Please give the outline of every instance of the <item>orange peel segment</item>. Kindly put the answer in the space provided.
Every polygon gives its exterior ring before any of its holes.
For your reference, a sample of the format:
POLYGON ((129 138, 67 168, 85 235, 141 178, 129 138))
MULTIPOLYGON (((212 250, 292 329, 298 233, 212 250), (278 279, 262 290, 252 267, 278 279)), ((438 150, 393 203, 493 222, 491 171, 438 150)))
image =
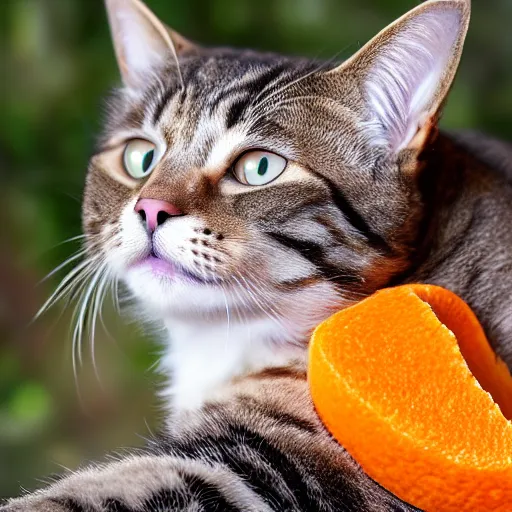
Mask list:
POLYGON ((434 511, 512 512, 512 423, 507 418, 512 418, 512 378, 505 364, 494 354, 474 313, 459 297, 445 289, 429 285, 408 285, 383 290, 352 307, 335 314, 316 329, 311 340, 309 362, 309 382, 314 403, 323 422, 334 436, 360 464, 367 474, 401 499, 423 510, 434 511))

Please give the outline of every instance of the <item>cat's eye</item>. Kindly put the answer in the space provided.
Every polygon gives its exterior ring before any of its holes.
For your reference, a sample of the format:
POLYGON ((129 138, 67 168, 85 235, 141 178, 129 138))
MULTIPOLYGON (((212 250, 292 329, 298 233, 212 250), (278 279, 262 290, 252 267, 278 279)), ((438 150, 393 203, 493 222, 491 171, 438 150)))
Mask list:
POLYGON ((236 178, 243 184, 256 186, 268 184, 282 174, 287 165, 287 160, 281 156, 265 151, 258 150, 248 152, 241 156, 235 163, 233 168, 233 172, 236 178))
POLYGON ((123 159, 126 172, 132 177, 136 179, 141 179, 149 175, 157 162, 156 148, 155 144, 143 139, 133 139, 127 143, 126 147, 125 147, 123 159))

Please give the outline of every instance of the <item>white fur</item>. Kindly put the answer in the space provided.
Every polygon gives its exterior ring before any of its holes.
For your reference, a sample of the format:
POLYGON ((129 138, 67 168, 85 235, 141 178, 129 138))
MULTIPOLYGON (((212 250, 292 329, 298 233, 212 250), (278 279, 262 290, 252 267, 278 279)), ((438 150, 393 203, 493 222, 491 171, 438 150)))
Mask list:
POLYGON ((294 360, 305 360, 307 352, 307 341, 313 328, 336 309, 344 305, 331 285, 323 283, 303 290, 288 298, 280 297, 287 316, 277 316, 260 312, 251 318, 238 318, 233 312, 230 317, 224 316, 215 323, 209 322, 180 321, 169 317, 165 322, 169 335, 168 351, 161 362, 161 368, 170 375, 171 385, 162 393, 170 398, 172 406, 181 409, 194 409, 210 399, 214 399, 222 391, 223 385, 229 383, 233 378, 268 368, 284 366, 294 360))
POLYGON ((146 230, 140 221, 140 218, 135 214, 134 209, 137 199, 132 199, 127 205, 122 212, 119 220, 120 230, 120 247, 112 246, 112 241, 118 241, 113 239, 105 227, 103 233, 105 239, 109 241, 109 248, 106 252, 106 260, 113 273, 121 278, 129 265, 135 262, 146 255, 151 249, 150 241, 147 236, 146 230))
POLYGON ((229 324, 226 317, 222 322, 207 324, 197 324, 193 322, 181 322, 171 319, 166 321, 169 337, 168 351, 161 361, 161 368, 169 374, 171 385, 163 391, 174 407, 180 410, 195 409, 209 399, 214 399, 224 384, 228 382, 234 377, 276 366, 286 365, 290 360, 303 358, 305 354, 304 348, 291 344, 278 344, 277 339, 285 340, 288 336, 283 327, 271 319, 264 316, 244 323, 232 319, 229 324))

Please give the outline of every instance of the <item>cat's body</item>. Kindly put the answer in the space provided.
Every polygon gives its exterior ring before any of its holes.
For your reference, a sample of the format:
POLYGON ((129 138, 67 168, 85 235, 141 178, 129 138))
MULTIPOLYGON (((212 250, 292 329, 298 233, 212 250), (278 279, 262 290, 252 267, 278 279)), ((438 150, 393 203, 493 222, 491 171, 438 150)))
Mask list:
POLYGON ((449 288, 463 298, 473 309, 484 327, 494 349, 512 369, 512 233, 510 227, 512 220, 512 148, 509 144, 479 135, 469 133, 440 137, 438 152, 443 156, 435 165, 443 178, 436 180, 436 192, 432 202, 432 213, 429 217, 429 226, 425 235, 425 247, 421 247, 419 257, 409 270, 409 275, 403 276, 403 282, 422 282, 435 284, 449 288))
POLYGON ((506 144, 475 136, 452 137, 437 133, 436 120, 456 69, 469 16, 469 5, 462 0, 441 0, 425 4, 397 22, 346 63, 337 66, 250 52, 200 50, 166 28, 137 0, 107 0, 119 62, 127 88, 113 100, 106 134, 91 162, 84 202, 84 225, 92 262, 99 267, 97 282, 110 273, 123 280, 153 318, 166 324, 170 349, 161 362, 172 383, 164 394, 171 410, 160 437, 128 458, 73 474, 37 494, 10 503, 3 511, 113 511, 215 510, 342 511, 414 510, 369 479, 319 422, 310 399, 306 375, 307 340, 312 329, 332 312, 345 307, 385 286, 407 282, 428 282, 451 288, 474 308, 498 354, 512 367, 512 231, 512 150, 506 144), (141 29, 149 52, 131 44, 124 25, 141 29), (157 73, 146 61, 164 56, 157 73), (180 74, 174 64, 173 53, 178 53, 180 74))
MULTIPOLYGON (((312 406, 307 383, 305 362, 298 361, 285 367, 272 369, 246 376, 217 389, 218 399, 199 411, 184 411, 171 416, 160 437, 128 459, 67 477, 40 496, 14 504, 7 510, 76 511, 87 510, 124 511, 205 510, 278 511, 315 510, 349 511, 410 510, 415 509, 396 499, 366 476, 352 459, 323 428, 312 406)), ((442 189, 436 199, 435 229, 416 269, 404 279, 413 282, 428 282, 450 287, 471 303, 489 332, 494 328, 494 308, 502 308, 504 316, 511 307, 499 300, 512 290, 511 258, 503 260, 511 249, 496 255, 496 245, 486 237, 512 238, 508 227, 512 221, 512 185, 508 179, 512 159, 500 161, 502 173, 480 161, 481 150, 501 142, 481 138, 477 139, 478 157, 474 153, 474 142, 469 137, 469 151, 459 146, 451 147, 445 163, 456 168, 456 187, 451 187, 448 202, 442 189), (464 271, 466 264, 476 269, 500 264, 495 282, 488 276, 481 284, 472 272, 464 271), (479 240, 469 253, 461 243, 461 238, 479 240), (449 266, 454 279, 448 282, 440 261, 449 266)), ((442 136, 439 144, 453 146, 456 142, 442 136)), ((502 346, 503 354, 510 358, 510 343, 502 346)), ((511 325, 503 322, 501 330, 511 325)))

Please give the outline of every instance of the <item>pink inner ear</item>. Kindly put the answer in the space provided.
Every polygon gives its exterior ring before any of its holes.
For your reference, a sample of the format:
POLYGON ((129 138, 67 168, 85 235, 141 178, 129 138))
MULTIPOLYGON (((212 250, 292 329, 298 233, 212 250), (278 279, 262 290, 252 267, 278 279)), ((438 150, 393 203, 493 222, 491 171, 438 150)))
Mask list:
POLYGON ((151 12, 147 7, 137 0, 107 0, 106 4, 120 67, 125 84, 130 88, 135 90, 144 88, 153 72, 157 69, 168 59, 173 59, 173 52, 171 39, 165 39, 166 28, 151 12))
POLYGON ((118 27, 118 35, 121 45, 125 62, 126 70, 133 78, 143 80, 143 76, 144 72, 148 72, 162 63, 166 48, 164 41, 159 41, 159 36, 155 31, 140 15, 138 16, 125 7, 124 9, 117 13, 118 27))
POLYGON ((378 48, 365 83, 369 105, 381 127, 382 135, 389 147, 396 153, 409 143, 427 114, 433 114, 439 107, 443 99, 444 90, 441 86, 445 76, 458 61, 456 44, 464 27, 462 14, 458 8, 438 8, 417 14, 378 48))

